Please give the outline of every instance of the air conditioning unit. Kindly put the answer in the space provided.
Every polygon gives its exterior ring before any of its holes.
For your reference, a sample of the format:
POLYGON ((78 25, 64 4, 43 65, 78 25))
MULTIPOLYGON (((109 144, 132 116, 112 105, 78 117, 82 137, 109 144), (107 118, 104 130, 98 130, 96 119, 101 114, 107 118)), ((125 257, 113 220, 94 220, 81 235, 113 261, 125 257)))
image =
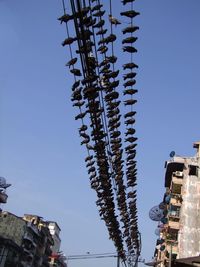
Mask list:
POLYGON ((183 177, 183 172, 179 171, 177 171, 173 174, 178 177, 183 177))

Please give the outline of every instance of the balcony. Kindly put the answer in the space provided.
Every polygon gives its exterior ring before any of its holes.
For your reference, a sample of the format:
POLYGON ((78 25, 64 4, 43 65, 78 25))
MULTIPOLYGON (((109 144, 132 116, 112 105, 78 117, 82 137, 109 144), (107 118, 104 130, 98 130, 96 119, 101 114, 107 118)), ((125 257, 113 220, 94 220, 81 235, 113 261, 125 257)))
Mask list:
POLYGON ((180 226, 179 221, 177 221, 169 220, 168 223, 168 225, 170 228, 179 230, 180 228, 180 226))
POLYGON ((182 204, 182 198, 180 194, 171 194, 170 203, 169 204, 180 207, 182 204))

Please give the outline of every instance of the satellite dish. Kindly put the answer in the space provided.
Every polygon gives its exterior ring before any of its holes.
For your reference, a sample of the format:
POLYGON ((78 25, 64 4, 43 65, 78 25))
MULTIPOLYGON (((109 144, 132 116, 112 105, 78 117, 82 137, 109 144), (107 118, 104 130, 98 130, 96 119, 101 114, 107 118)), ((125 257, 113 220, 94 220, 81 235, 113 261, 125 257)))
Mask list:
POLYGON ((171 158, 175 156, 175 151, 171 151, 170 154, 170 156, 171 158))
POLYGON ((162 219, 163 215, 163 210, 158 207, 160 206, 154 206, 149 212, 149 216, 151 220, 156 221, 160 221, 162 219))

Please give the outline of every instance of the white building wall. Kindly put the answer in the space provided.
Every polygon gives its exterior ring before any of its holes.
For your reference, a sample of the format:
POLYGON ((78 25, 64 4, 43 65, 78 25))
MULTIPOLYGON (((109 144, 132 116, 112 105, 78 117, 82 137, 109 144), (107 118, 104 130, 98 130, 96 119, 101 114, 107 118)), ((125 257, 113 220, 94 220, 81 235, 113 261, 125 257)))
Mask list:
POLYGON ((189 169, 187 160, 186 159, 184 174, 182 190, 182 196, 183 200, 181 208, 180 219, 180 227, 178 240, 178 244, 179 258, 183 258, 195 256, 198 256, 200 252, 200 180, 197 176, 189 175, 189 169))

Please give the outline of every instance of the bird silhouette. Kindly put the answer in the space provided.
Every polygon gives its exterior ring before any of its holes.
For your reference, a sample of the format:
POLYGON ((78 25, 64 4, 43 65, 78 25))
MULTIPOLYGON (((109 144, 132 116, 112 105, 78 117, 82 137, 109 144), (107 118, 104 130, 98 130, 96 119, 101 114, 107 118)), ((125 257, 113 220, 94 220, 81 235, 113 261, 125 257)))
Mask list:
POLYGON ((131 63, 124 64, 123 67, 124 71, 126 69, 129 69, 138 68, 138 64, 137 66, 136 64, 131 62, 131 63))
POLYGON ((117 57, 115 56, 107 56, 106 58, 109 62, 114 64, 117 60, 117 57))
POLYGON ((126 95, 132 95, 138 92, 138 90, 136 89, 127 89, 123 91, 123 94, 126 95))
POLYGON ((135 132, 135 129, 131 128, 128 128, 125 134, 127 137, 127 135, 131 135, 135 134, 136 130, 135 132))
POLYGON ((58 19, 62 25, 63 22, 67 23, 69 20, 73 19, 73 15, 65 14, 64 15, 58 18, 58 19))
POLYGON ((96 31, 96 35, 103 35, 107 33, 107 29, 102 29, 97 32, 96 31))
POLYGON ((100 17, 104 15, 105 14, 105 10, 102 11, 100 10, 95 13, 93 13, 93 16, 96 17, 100 17))
POLYGON ((101 19, 103 20, 101 20, 97 23, 94 25, 93 24, 93 28, 98 28, 103 27, 104 23, 105 25, 105 20, 101 19))
POLYGON ((97 5, 96 5, 93 7, 91 9, 92 12, 98 10, 100 10, 103 6, 103 4, 99 4, 97 5))
POLYGON ((78 39, 76 38, 69 37, 62 42, 62 46, 69 45, 70 45, 75 41, 78 39))
POLYGON ((130 79, 132 80, 129 80, 122 85, 125 87, 125 88, 131 86, 135 85, 136 84, 136 80, 134 79, 130 79))
POLYGON ((128 73, 124 75, 123 76, 124 80, 129 79, 135 78, 134 77, 138 74, 134 72, 129 72, 131 73, 128 73))
POLYGON ((123 35, 124 34, 129 33, 132 33, 140 29, 139 28, 138 26, 130 26, 125 28, 122 30, 123 35))
POLYGON ((131 46, 124 46, 123 48, 123 52, 134 53, 138 52, 137 51, 137 49, 131 46))
POLYGON ((136 104, 137 102, 138 101, 134 99, 131 99, 124 101, 125 106, 130 105, 136 104))
POLYGON ((118 20, 118 19, 114 17, 110 14, 108 17, 109 17, 109 19, 110 23, 115 25, 116 26, 122 23, 118 20))
POLYGON ((125 4, 134 2, 136 0, 122 0, 123 5, 125 5, 125 4))
POLYGON ((77 101, 79 102, 75 102, 73 105, 73 106, 78 107, 79 107, 79 108, 85 104, 85 101, 77 101))
POLYGON ((75 121, 76 120, 84 118, 87 113, 88 112, 84 112, 79 114, 75 117, 75 121))
POLYGON ((77 58, 73 58, 65 64, 67 65, 65 66, 69 66, 69 67, 73 65, 77 62, 77 58))
POLYGON ((124 116, 124 118, 126 118, 130 117, 135 116, 136 112, 137 111, 133 111, 126 113, 124 116))
POLYGON ((76 76, 81 76, 82 75, 80 70, 78 69, 74 69, 76 68, 70 70, 70 72, 76 76))
POLYGON ((125 121, 126 126, 127 125, 130 125, 135 123, 135 119, 129 119, 125 121))
POLYGON ((130 11, 121 12, 120 15, 125 16, 130 18, 134 18, 135 16, 140 15, 140 13, 133 10, 128 10, 130 11))
POLYGON ((128 44, 126 43, 130 44, 128 43, 133 43, 139 38, 135 37, 131 36, 131 37, 126 38, 122 40, 122 44, 128 44))

